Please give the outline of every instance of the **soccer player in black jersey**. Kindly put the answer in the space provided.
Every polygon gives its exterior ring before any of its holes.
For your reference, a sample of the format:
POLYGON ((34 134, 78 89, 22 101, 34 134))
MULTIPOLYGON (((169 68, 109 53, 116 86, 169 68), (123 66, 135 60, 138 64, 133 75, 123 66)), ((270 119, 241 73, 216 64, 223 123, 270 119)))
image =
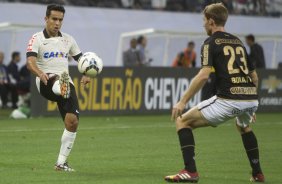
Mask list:
POLYGON ((165 180, 171 182, 198 182, 199 178, 194 158, 195 156, 195 144, 192 130, 196 128, 211 126, 215 127, 220 124, 225 122, 230 119, 236 118, 236 124, 241 135, 244 146, 252 168, 252 174, 251 181, 256 182, 264 182, 264 177, 260 165, 258 145, 255 135, 249 125, 256 120, 255 112, 258 106, 257 88, 258 84, 258 79, 257 74, 251 62, 248 60, 246 50, 240 39, 229 33, 225 32, 224 27, 228 17, 228 11, 221 3, 217 3, 206 6, 203 12, 204 16, 204 26, 206 31, 209 36, 205 41, 202 47, 201 55, 202 68, 192 81, 188 89, 178 103, 173 107, 172 114, 172 120, 175 120, 176 126, 184 161, 185 168, 175 175, 166 176, 165 180), (183 114, 182 112, 188 102, 203 86, 208 79, 213 67, 215 69, 216 81, 216 95, 200 103, 183 114))

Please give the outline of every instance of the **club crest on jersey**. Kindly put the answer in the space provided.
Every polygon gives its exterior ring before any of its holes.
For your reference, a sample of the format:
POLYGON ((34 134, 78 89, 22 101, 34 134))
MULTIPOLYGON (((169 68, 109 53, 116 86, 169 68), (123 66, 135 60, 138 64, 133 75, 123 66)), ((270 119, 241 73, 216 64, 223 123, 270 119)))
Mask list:
POLYGON ((68 53, 60 52, 44 52, 43 56, 45 59, 52 58, 68 58, 68 53))

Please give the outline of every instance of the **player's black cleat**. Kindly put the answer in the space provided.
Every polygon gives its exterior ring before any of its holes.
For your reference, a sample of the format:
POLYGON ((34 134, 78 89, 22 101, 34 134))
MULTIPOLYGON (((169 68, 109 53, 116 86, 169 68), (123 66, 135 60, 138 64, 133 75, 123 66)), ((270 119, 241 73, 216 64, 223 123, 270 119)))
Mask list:
POLYGON ((168 182, 172 182, 179 183, 177 182, 193 183, 197 183, 199 179, 199 176, 197 172, 193 173, 188 172, 190 171, 185 170, 181 170, 178 174, 166 176, 165 179, 168 182))
POLYGON ((257 173, 259 174, 253 175, 252 176, 250 179, 251 182, 265 182, 265 179, 263 174, 261 173, 257 173))

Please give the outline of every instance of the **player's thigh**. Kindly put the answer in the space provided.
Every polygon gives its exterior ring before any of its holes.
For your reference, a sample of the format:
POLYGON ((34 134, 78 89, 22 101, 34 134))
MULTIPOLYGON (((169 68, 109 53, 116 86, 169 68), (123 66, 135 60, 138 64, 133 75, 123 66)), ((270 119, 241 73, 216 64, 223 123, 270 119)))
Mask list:
POLYGON ((214 96, 198 104, 197 106, 199 110, 203 116, 209 123, 209 125, 215 127, 227 121, 228 120, 233 118, 237 116, 233 113, 234 109, 236 109, 236 106, 234 106, 234 102, 230 100, 226 100, 218 98, 217 96, 214 96))
POLYGON ((195 128, 209 126, 208 121, 203 117, 201 113, 198 109, 197 107, 193 107, 193 108, 189 110, 183 114, 182 115, 182 116, 177 118, 176 122, 176 126, 177 130, 184 128, 195 128))
POLYGON ((66 123, 75 121, 79 119, 79 108, 78 101, 75 89, 73 85, 74 84, 70 84, 70 89, 71 93, 69 98, 65 99, 62 97, 59 98, 61 99, 57 102, 58 108, 62 118, 65 122, 66 123), (70 114, 73 114, 69 117, 65 118, 70 114), (76 118, 75 120, 72 118, 70 117, 74 117, 76 118), (76 116, 71 116, 73 115, 75 115, 76 116))
POLYGON ((58 101, 60 97, 61 96, 56 95, 53 91, 52 88, 54 83, 56 79, 53 77, 48 79, 50 80, 47 81, 47 85, 45 85, 37 76, 36 81, 36 85, 39 92, 43 97, 49 100, 54 102, 58 102, 58 101))

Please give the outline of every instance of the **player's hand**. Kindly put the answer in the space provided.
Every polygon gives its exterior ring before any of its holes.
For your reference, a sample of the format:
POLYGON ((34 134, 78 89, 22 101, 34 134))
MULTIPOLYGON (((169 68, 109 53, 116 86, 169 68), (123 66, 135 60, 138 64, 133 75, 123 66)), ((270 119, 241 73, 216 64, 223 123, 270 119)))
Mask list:
POLYGON ((39 76, 40 80, 45 84, 43 85, 47 85, 48 79, 49 81, 49 76, 45 73, 42 72, 39 76))
POLYGON ((174 121, 180 116, 180 118, 185 107, 185 103, 184 103, 180 101, 176 104, 175 104, 172 110, 172 113, 171 120, 174 121))
POLYGON ((84 85, 88 84, 90 81, 91 80, 90 77, 83 75, 80 82, 84 85))

